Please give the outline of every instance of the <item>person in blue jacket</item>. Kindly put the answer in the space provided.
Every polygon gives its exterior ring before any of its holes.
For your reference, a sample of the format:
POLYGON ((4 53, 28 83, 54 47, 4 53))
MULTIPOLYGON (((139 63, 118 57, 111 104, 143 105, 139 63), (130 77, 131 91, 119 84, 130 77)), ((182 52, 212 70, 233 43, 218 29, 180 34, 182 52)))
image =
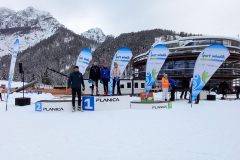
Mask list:
POLYGON ((175 99, 175 94, 176 86, 175 81, 170 78, 168 78, 169 83, 171 84, 171 89, 172 87, 171 92, 171 96, 170 101, 174 101, 175 99))
POLYGON ((104 66, 101 70, 101 79, 103 83, 104 93, 104 95, 109 95, 108 87, 108 83, 110 80, 110 70, 107 66, 107 62, 104 62, 104 66))

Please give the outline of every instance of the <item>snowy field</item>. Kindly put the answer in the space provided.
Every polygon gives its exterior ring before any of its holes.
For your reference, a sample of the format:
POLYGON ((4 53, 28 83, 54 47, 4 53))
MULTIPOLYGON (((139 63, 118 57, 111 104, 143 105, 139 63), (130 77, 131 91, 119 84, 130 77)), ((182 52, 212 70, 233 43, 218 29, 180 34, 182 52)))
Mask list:
MULTIPOLYGON (((1 159, 6 160, 76 160, 80 159, 85 160, 157 160, 161 159, 166 160, 186 160, 190 159, 199 160, 240 160, 240 100, 229 101, 225 100, 209 101, 201 100, 199 104, 192 107, 184 100, 173 102, 173 109, 145 110, 131 109, 110 111, 88 112, 55 112, 45 113, 35 112, 34 104, 28 106, 20 107, 14 105, 14 98, 22 95, 16 93, 10 95, 9 107, 7 113, 5 110, 5 102, 0 102, 0 130, 1 134, 0 141, 0 151, 1 159)), ((58 98, 48 94, 37 95, 35 94, 27 94, 32 98, 32 102, 43 99, 54 99, 58 98)), ((155 94, 156 97, 160 97, 160 95, 155 94)), ((131 98, 135 100, 138 98, 131 98)))
MULTIPOLYGON (((11 84, 11 88, 14 88, 23 86, 23 84, 22 82, 17 82, 13 81, 11 84)), ((8 81, 6 81, 0 80, 0 85, 3 85, 1 84, 6 85, 7 88, 8 86, 8 81)), ((26 81, 24 84, 27 84, 26 81)))

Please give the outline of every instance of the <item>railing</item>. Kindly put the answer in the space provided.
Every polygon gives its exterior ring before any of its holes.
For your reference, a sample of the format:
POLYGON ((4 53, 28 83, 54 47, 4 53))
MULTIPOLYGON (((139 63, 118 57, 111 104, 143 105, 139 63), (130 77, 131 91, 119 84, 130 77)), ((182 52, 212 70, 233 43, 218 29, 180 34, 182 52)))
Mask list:
MULTIPOLYGON (((188 74, 193 74, 194 68, 180 68, 178 69, 161 69, 159 73, 159 75, 163 75, 164 73, 170 75, 177 75, 175 76, 179 75, 188 74)), ((215 73, 214 75, 233 76, 236 77, 236 76, 240 78, 240 69, 236 68, 219 68, 215 73)), ((135 76, 133 77, 140 78, 145 78, 146 71, 138 71, 140 72, 135 72, 134 74, 135 76)))

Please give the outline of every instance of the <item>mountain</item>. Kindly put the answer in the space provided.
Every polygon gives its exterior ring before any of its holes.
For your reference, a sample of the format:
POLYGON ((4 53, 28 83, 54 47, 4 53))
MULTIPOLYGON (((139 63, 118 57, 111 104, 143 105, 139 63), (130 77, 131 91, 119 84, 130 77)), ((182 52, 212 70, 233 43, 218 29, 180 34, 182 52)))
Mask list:
POLYGON ((94 28, 92 29, 91 29, 87 31, 82 33, 81 35, 89 39, 97 41, 99 43, 100 43, 104 42, 107 36, 106 36, 100 28, 94 28))
MULTIPOLYGON (((53 69, 62 73, 68 75, 72 72, 74 67, 76 64, 77 57, 79 56, 81 50, 85 48, 89 48, 91 50, 99 45, 96 41, 90 40, 80 35, 78 35, 69 30, 65 28, 61 27, 55 33, 55 34, 31 47, 23 51, 18 53, 16 64, 14 77, 14 81, 20 81, 21 76, 18 71, 18 64, 21 62, 23 65, 25 80, 29 82, 35 79, 41 80, 45 73, 47 68, 53 69)), ((0 60, 0 64, 1 68, 0 73, 0 79, 7 79, 10 65, 11 55, 4 55, 0 60)), ((51 72, 48 77, 51 81, 52 84, 65 84, 67 80, 55 73, 51 72)))
POLYGON ((32 7, 28 7, 27 9, 20 11, 17 12, 13 10, 6 8, 2 7, 4 8, 0 8, 0 56, 13 53, 12 52, 12 48, 16 38, 18 38, 20 42, 20 46, 19 50, 22 51, 28 48, 29 47, 31 47, 40 42, 40 41, 49 37, 55 33, 57 29, 64 26, 57 21, 50 13, 42 11, 37 10, 32 7))
MULTIPOLYGON (((21 76, 18 71, 18 64, 22 62, 25 75, 25 81, 30 82, 36 79, 50 82, 55 85, 64 84, 65 86, 67 79, 51 71, 46 71, 47 68, 53 69, 64 74, 69 75, 73 70, 78 56, 82 49, 88 48, 92 51, 93 59, 98 61, 101 68, 104 61, 107 61, 110 67, 113 57, 119 48, 124 47, 130 48, 134 57, 150 50, 152 46, 163 41, 175 40, 179 36, 183 37, 193 35, 182 32, 178 35, 175 31, 159 29, 147 30, 138 32, 124 33, 115 38, 112 36, 107 36, 98 28, 88 30, 80 35, 76 34, 72 31, 67 29, 61 24, 49 13, 37 10, 31 7, 24 10, 16 12, 10 9, 4 8, 0 8, 0 80, 7 80, 10 66, 12 48, 15 41, 18 38, 20 42, 20 50, 18 54, 13 81, 21 81, 21 76)), ((126 76, 131 77, 132 70, 130 62, 126 70, 127 71, 126 76)), ((85 73, 83 78, 88 78, 89 71, 92 63, 91 61, 90 64, 85 73)))

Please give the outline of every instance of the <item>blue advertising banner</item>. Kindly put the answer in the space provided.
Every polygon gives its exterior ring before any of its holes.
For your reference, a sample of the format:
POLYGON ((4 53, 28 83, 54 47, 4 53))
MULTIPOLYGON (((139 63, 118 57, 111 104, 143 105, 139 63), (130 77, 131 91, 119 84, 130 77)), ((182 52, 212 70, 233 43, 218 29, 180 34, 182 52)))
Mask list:
POLYGON ((193 77, 192 86, 191 103, 195 100, 198 95, 205 85, 209 80, 215 72, 221 65, 229 56, 230 54, 227 48, 224 46, 220 44, 214 44, 205 48, 199 55, 196 61, 194 69, 193 77))
POLYGON ((82 50, 79 55, 77 60, 76 65, 77 66, 79 67, 79 71, 83 74, 84 74, 87 67, 88 67, 89 63, 92 59, 92 54, 90 50, 86 48, 82 50))
MULTIPOLYGON (((111 66, 111 72, 114 67, 114 62, 117 62, 118 64, 118 68, 120 69, 121 73, 121 75, 130 61, 132 57, 132 53, 130 49, 126 47, 123 47, 119 49, 116 53, 113 59, 111 66)), ((113 78, 111 75, 110 80, 109 95, 112 95, 113 87, 113 78)))
POLYGON ((8 88, 7 92, 6 107, 6 111, 7 109, 7 105, 10 91, 11 85, 13 79, 15 66, 16 61, 17 57, 17 55, 19 48, 19 41, 17 38, 14 44, 14 47, 11 60, 10 68, 9 73, 8 88))
POLYGON ((152 48, 152 49, 148 56, 146 68, 146 96, 148 96, 150 89, 151 91, 152 86, 156 79, 158 74, 164 63, 169 54, 169 50, 167 46, 163 44, 159 44, 152 48))

